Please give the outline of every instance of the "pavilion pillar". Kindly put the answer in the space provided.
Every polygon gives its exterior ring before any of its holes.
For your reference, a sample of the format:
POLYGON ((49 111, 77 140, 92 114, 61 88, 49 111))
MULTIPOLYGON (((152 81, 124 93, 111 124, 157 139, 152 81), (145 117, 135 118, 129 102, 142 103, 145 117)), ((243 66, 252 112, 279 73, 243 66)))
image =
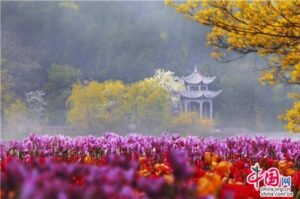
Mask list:
POLYGON ((213 116, 213 104, 211 99, 210 101, 210 120, 212 120, 213 116))
POLYGON ((203 101, 200 101, 200 118, 203 118, 203 101))
POLYGON ((188 103, 185 99, 184 104, 185 102, 185 112, 188 112, 188 103))
POLYGON ((180 99, 179 108, 179 112, 182 113, 183 111, 183 104, 181 100, 180 99))

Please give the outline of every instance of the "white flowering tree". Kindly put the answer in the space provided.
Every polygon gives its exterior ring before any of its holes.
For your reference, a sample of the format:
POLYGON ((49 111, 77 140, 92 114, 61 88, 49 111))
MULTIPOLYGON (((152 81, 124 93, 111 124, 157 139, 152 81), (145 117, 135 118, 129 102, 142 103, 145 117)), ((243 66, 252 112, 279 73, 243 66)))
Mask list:
POLYGON ((168 94, 169 92, 169 98, 172 109, 172 113, 174 113, 178 108, 180 97, 179 92, 180 94, 180 91, 184 90, 184 86, 182 82, 178 80, 180 79, 174 75, 174 72, 170 71, 166 71, 163 69, 157 69, 154 76, 149 79, 153 79, 159 81, 160 86, 167 91, 168 94))

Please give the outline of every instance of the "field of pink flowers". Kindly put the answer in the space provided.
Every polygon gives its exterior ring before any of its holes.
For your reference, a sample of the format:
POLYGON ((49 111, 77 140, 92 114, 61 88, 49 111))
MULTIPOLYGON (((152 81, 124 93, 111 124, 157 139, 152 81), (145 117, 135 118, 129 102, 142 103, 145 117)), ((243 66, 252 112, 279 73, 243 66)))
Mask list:
POLYGON ((115 199, 152 198, 220 198, 224 199, 259 198, 259 192, 255 190, 253 185, 247 183, 246 179, 255 163, 259 163, 260 167, 265 170, 272 167, 277 167, 281 175, 292 177, 291 189, 294 194, 294 198, 300 197, 300 141, 295 141, 288 139, 270 139, 258 136, 253 138, 242 135, 220 139, 211 137, 203 138, 190 136, 186 137, 163 134, 157 137, 132 134, 123 137, 113 133, 107 133, 100 137, 88 136, 72 138, 65 136, 40 136, 32 135, 22 141, 11 141, 7 143, 1 143, 1 198, 20 198, 24 199, 53 198, 63 199, 92 198, 115 199))

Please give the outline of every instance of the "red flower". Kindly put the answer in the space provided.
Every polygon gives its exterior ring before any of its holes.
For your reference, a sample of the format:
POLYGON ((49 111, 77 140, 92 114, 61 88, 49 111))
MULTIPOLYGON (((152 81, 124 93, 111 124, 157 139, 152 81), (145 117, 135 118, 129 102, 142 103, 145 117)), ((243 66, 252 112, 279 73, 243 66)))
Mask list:
POLYGON ((224 184, 222 187, 220 194, 220 199, 233 198, 231 199, 249 198, 260 198, 259 196, 259 192, 255 190, 253 186, 252 185, 236 184, 224 184))
POLYGON ((75 175, 72 179, 74 184, 77 185, 83 185, 85 182, 85 178, 83 176, 79 176, 75 177, 75 175))
POLYGON ((300 189, 300 170, 294 175, 293 179, 295 188, 299 191, 300 189))

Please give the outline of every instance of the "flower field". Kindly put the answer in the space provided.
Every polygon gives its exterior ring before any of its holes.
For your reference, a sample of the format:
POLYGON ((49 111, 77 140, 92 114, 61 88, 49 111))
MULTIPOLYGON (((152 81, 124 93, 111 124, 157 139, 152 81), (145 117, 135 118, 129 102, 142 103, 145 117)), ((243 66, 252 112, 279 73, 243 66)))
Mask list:
POLYGON ((223 140, 211 137, 201 138, 191 136, 185 137, 164 134, 158 137, 131 134, 123 137, 112 133, 107 133, 100 137, 90 136, 72 138, 65 136, 39 136, 33 135, 21 141, 13 141, 1 144, 1 198, 20 198, 25 199, 46 198, 71 199, 82 198, 118 198, 122 199, 141 198, 220 198, 224 199, 239 198, 260 198, 259 193, 252 184, 247 183, 246 178, 251 172, 251 166, 258 162, 262 169, 266 170, 275 166, 283 176, 291 176, 291 189, 294 194, 294 198, 300 197, 300 141, 293 141, 289 139, 270 139, 258 136, 254 138, 242 136, 229 137, 223 140))

